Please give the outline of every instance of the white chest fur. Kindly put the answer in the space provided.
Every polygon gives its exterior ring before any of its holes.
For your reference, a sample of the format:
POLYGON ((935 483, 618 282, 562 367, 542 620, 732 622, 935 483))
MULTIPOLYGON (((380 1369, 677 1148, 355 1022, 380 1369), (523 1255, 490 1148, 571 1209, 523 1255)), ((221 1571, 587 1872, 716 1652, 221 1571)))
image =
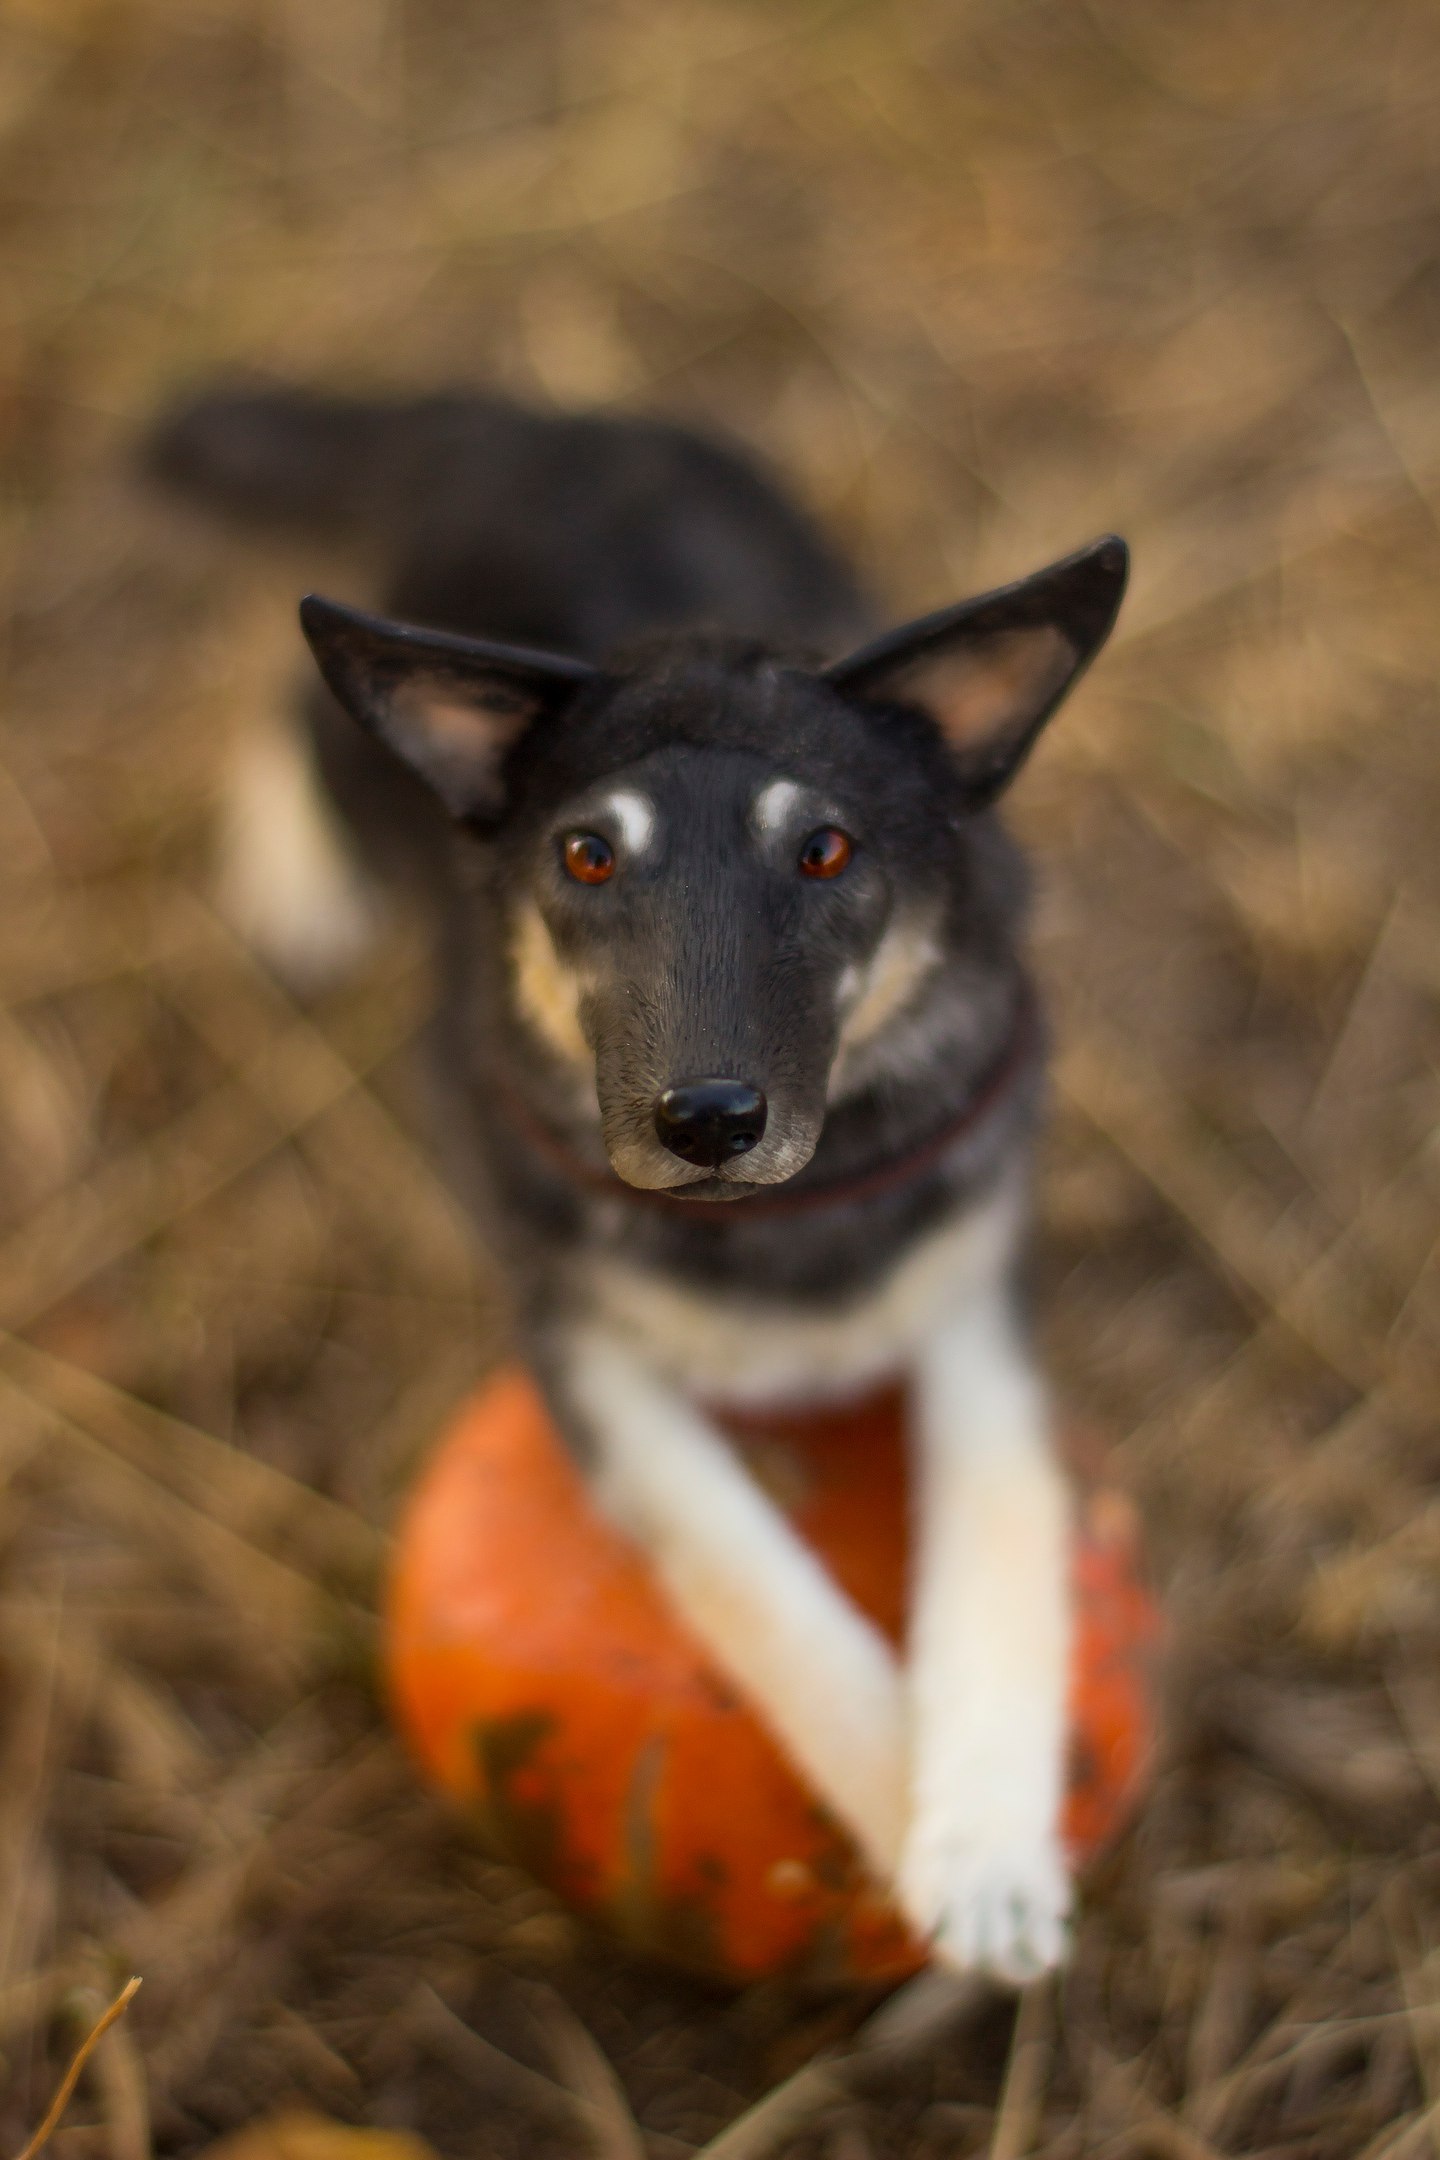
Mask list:
POLYGON ((937 1325, 995 1284, 1012 1260, 1021 1220, 1022 1196, 1018 1182, 1009 1182, 935 1231, 902 1258, 878 1288, 830 1309, 759 1302, 678 1283, 658 1273, 609 1260, 590 1267, 581 1287, 586 1303, 599 1324, 690 1397, 746 1408, 845 1399, 903 1369, 937 1325))

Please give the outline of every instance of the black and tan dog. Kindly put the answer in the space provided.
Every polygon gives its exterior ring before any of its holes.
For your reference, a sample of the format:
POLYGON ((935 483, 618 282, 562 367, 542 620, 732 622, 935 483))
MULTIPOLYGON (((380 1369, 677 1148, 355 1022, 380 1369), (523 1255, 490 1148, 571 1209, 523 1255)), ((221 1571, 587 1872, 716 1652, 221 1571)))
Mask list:
POLYGON ((993 809, 1047 720, 1110 631, 1126 580, 1126 548, 1108 537, 1022 581, 880 636, 854 583, 806 523, 741 457, 682 430, 631 419, 544 417, 486 397, 372 407, 277 395, 209 399, 166 422, 152 444, 152 466, 174 484, 242 517, 362 532, 389 553, 388 621, 312 597, 301 618, 329 692, 308 701, 308 732, 237 782, 228 874, 231 903, 276 962, 301 975, 346 957, 363 927, 375 878, 404 880, 432 911, 443 982, 436 1062, 454 1168, 516 1290, 524 1347, 603 1503, 649 1552, 680 1609, 754 1701, 944 1959, 1016 1980, 1061 1958, 1070 1892, 1058 1836, 1068 1642, 1067 1497, 1015 1292, 1043 1056, 1020 945, 1026 879, 993 809), (910 1642, 903 1665, 813 1559, 718 1435, 705 1406, 839 1398, 900 1373, 913 1385, 920 1500, 910 1642))

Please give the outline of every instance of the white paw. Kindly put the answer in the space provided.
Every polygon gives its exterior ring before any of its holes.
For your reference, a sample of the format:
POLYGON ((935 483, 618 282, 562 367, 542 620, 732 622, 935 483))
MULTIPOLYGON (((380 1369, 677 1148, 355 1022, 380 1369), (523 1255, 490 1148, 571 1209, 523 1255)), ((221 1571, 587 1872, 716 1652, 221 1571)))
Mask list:
POLYGON ((901 1863, 898 1886, 902 1907, 916 1931, 931 1942, 936 1959, 958 1969, 983 1972, 1016 1987, 1061 1964, 1067 1945, 1071 1887, 1064 1860, 1054 1838, 1011 1839, 920 1819, 912 1829, 901 1863))

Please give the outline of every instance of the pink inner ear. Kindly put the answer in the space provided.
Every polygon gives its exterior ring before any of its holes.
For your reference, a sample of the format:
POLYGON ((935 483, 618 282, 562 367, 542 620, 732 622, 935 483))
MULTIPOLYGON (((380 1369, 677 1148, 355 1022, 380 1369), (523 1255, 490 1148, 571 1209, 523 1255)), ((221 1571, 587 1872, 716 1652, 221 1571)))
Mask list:
POLYGON ((918 659, 896 677, 893 685, 899 695, 928 711, 955 748, 973 746, 1033 720, 1066 684, 1079 658, 1075 647, 1053 624, 998 633, 969 645, 952 647, 918 659))
POLYGON ((399 685, 392 695, 392 712, 395 720, 412 741, 420 742, 449 759, 492 752, 514 740, 533 715, 536 702, 506 683, 477 685, 471 695, 446 680, 419 676, 399 685))

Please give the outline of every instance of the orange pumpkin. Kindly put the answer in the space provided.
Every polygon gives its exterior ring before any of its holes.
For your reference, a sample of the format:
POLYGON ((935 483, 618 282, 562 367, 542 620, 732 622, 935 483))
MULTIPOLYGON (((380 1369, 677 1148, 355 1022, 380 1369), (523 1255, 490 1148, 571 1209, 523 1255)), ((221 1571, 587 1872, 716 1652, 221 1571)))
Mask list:
MULTIPOLYGON (((636 1945, 733 1983, 781 1973, 816 1983, 892 1981, 924 1963, 924 1952, 865 1868, 847 1832, 830 1816, 672 1610, 641 1556, 595 1512, 528 1374, 512 1368, 492 1379, 455 1420, 424 1474, 400 1528, 385 1623, 389 1685, 397 1718, 428 1777, 477 1814, 494 1844, 567 1901, 636 1945)), ((903 1396, 895 1391, 820 1417, 723 1420, 753 1469, 853 1599, 898 1643, 902 1630, 906 1565, 906 1458, 903 1396)), ((1122 1823, 1143 1776, 1153 1721, 1149 1671, 1157 1614, 1137 1575, 1133 1515, 1117 1493, 1092 1489, 1082 1510, 1074 1557, 1078 1620, 1072 1689, 1073 1750, 1064 1834, 1076 1864, 1094 1854, 1122 1823)))

